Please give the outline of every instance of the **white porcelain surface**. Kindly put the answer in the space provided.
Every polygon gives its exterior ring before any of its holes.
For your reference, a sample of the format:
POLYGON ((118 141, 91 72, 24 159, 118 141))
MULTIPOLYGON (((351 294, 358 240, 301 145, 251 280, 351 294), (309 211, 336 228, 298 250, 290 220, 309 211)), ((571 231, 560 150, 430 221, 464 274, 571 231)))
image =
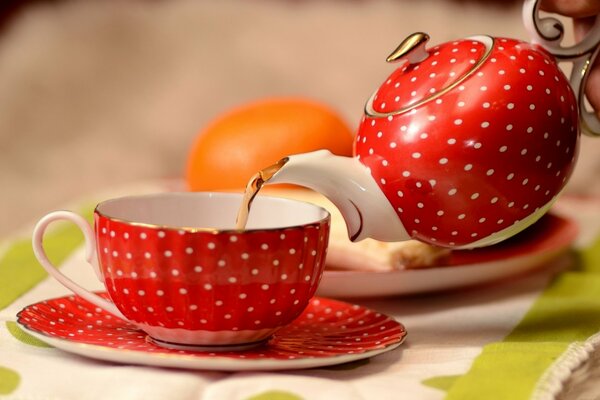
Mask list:
POLYGON ((362 164, 357 158, 337 156, 325 149, 312 152, 290 156, 288 161, 273 177, 268 183, 292 183, 304 186, 323 194, 333 202, 342 214, 348 228, 348 237, 355 241, 359 241, 368 237, 383 241, 399 241, 411 239, 393 208, 371 175, 369 169, 362 164))

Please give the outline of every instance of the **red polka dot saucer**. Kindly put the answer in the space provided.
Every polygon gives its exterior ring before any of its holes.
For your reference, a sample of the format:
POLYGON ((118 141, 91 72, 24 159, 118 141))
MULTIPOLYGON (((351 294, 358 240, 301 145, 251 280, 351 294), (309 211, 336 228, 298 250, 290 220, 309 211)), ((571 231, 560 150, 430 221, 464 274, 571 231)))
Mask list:
POLYGON ((312 368, 339 364, 371 357, 391 350, 399 346, 407 336, 404 326, 388 316, 358 305, 322 298, 313 298, 302 315, 289 325, 280 330, 261 346, 241 351, 223 351, 219 348, 196 351, 166 348, 154 344, 145 333, 77 296, 72 295, 47 300, 27 306, 17 316, 17 323, 30 334, 64 351, 96 359, 121 363, 180 368, 229 371, 258 370, 282 370, 312 368))

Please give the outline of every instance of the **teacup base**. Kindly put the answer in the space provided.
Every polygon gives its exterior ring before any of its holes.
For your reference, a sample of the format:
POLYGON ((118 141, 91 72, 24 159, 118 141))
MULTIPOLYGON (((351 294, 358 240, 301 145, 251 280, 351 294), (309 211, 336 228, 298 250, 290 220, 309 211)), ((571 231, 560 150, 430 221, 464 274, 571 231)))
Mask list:
POLYGON ((255 342, 225 345, 226 344, 215 345, 200 345, 188 344, 174 343, 154 338, 148 335, 145 340, 161 347, 169 349, 204 352, 217 352, 244 351, 259 347, 265 344, 270 338, 266 338, 255 342))
POLYGON ((218 330, 214 331, 204 330, 191 330, 180 328, 168 328, 138 323, 134 324, 142 330, 155 341, 188 347, 205 347, 209 348, 216 347, 244 346, 248 344, 260 343, 272 336, 280 327, 251 330, 218 330))

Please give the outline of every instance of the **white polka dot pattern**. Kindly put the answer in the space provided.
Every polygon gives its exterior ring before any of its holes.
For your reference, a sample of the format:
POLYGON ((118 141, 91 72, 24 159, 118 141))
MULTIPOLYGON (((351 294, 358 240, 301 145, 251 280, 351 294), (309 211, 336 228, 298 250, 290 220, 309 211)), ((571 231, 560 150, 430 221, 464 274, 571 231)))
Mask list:
POLYGON ((200 329, 209 331, 274 329, 288 323, 302 312, 315 292, 323 269, 329 229, 328 220, 282 230, 261 230, 240 232, 182 231, 174 229, 134 226, 96 214, 97 248, 108 250, 99 252, 100 263, 110 297, 126 317, 135 323, 166 328, 200 329), (277 298, 277 304, 268 303, 271 298, 277 298), (129 234, 129 240, 122 240, 124 234, 129 234), (116 237, 109 234, 116 231, 116 237))
MULTIPOLYGON (((448 247, 465 246, 518 223, 550 202, 563 188, 573 169, 578 150, 579 124, 574 95, 567 81, 550 55, 534 45, 509 39, 497 38, 488 60, 463 82, 434 101, 429 101, 407 112, 380 117, 364 116, 356 138, 355 152, 361 162, 369 168, 375 180, 398 213, 407 231, 419 240, 448 247)), ((392 113, 389 97, 409 98, 413 90, 429 91, 429 74, 434 72, 441 85, 448 81, 452 72, 459 76, 468 58, 441 55, 454 52, 466 55, 474 45, 477 53, 481 48, 470 39, 444 44, 429 50, 430 55, 416 72, 416 65, 400 67, 381 87, 375 109, 380 112, 392 113)))
POLYGON ((417 64, 405 63, 392 74, 375 95, 373 101, 373 109, 382 113, 391 112, 412 105, 429 97, 449 86, 458 79, 472 69, 471 60, 479 61, 485 53, 485 47, 482 43, 475 41, 461 41, 454 44, 440 46, 429 49, 430 57, 417 64))

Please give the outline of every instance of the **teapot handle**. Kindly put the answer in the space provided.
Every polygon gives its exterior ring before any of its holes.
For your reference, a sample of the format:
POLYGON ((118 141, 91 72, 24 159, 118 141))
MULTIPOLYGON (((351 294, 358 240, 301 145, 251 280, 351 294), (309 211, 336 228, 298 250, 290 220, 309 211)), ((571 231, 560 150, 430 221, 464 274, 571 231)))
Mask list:
POLYGON ((600 120, 595 112, 588 110, 585 105, 585 89, 589 73, 600 50, 600 16, 597 17, 593 27, 581 41, 569 47, 561 46, 564 33, 564 27, 561 21, 552 17, 539 17, 540 0, 525 0, 523 8, 523 16, 524 24, 532 39, 533 43, 538 44, 550 53, 559 61, 571 61, 573 66, 570 78, 571 85, 577 97, 580 117, 584 133, 591 136, 600 136, 600 120))

